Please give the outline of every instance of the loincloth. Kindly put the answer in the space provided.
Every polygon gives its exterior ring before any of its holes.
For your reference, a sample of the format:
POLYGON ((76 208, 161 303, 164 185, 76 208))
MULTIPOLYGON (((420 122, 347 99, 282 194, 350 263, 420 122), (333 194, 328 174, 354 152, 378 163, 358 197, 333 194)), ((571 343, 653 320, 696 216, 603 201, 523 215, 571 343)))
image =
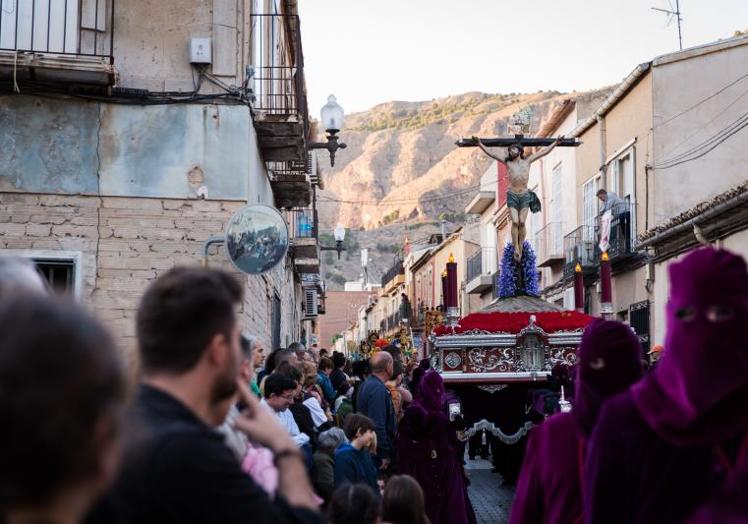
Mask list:
POLYGON ((507 193, 507 207, 517 209, 518 211, 528 207, 532 213, 538 213, 541 209, 541 204, 539 199, 533 191, 528 191, 520 194, 509 190, 507 193))

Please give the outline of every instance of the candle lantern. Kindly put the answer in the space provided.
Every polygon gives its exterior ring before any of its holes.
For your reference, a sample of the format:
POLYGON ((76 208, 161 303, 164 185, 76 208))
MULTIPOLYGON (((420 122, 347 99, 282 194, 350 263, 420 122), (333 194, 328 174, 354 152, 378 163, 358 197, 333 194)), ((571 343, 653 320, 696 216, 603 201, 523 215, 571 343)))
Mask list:
POLYGON ((577 263, 575 268, 574 279, 574 306, 576 311, 580 312, 584 312, 584 281, 581 264, 577 263))
POLYGON ((601 257, 600 268, 601 300, 601 316, 606 319, 611 319, 613 314, 612 299, 612 276, 611 263, 607 251, 602 253, 601 257))
POLYGON ((453 254, 450 253, 448 261, 446 265, 447 277, 447 288, 446 311, 449 323, 456 326, 456 322, 459 318, 458 297, 457 266, 453 254))
POLYGON ((441 274, 442 295, 441 299, 442 311, 446 311, 447 297, 447 273, 446 268, 441 274))

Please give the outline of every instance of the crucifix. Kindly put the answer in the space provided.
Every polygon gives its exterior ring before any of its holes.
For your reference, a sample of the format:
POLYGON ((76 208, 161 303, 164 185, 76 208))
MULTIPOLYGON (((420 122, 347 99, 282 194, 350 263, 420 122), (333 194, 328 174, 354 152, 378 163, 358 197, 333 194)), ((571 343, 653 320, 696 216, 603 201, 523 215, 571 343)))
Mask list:
POLYGON ((514 258, 516 262, 521 261, 523 253, 523 245, 526 235, 526 229, 525 224, 529 211, 536 213, 540 211, 541 207, 540 201, 535 193, 528 189, 530 167, 532 163, 548 154, 557 146, 576 147, 582 143, 575 138, 563 138, 528 137, 518 134, 513 137, 493 138, 479 138, 475 136, 468 139, 461 139, 456 142, 457 147, 478 147, 487 155, 506 167, 509 179, 509 187, 507 193, 507 206, 509 210, 512 227, 512 241, 514 248, 514 258), (524 149, 529 146, 534 147, 546 146, 526 157, 524 149), (488 147, 501 147, 504 154, 496 154, 489 151, 488 147))

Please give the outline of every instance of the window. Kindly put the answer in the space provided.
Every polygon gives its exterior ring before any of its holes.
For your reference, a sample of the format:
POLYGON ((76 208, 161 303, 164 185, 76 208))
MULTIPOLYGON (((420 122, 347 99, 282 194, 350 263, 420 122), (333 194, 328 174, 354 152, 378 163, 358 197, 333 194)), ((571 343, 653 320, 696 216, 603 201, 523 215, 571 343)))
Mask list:
POLYGON ((32 259, 36 266, 37 270, 43 277, 52 291, 57 294, 64 295, 74 294, 75 290, 75 262, 72 260, 44 260, 32 259))
POLYGON ((642 353, 645 354, 649 351, 650 339, 650 304, 648 300, 630 304, 629 310, 630 324, 636 333, 642 345, 642 353))
POLYGON ((583 187, 583 224, 589 226, 594 226, 598 214, 599 204, 596 194, 600 186, 600 175, 596 175, 586 182, 583 187))
POLYGON ((553 225, 550 230, 550 239, 549 246, 552 253, 563 253, 562 217, 564 209, 563 200, 563 177, 562 164, 560 161, 552 170, 551 180, 552 192, 550 206, 550 221, 553 225))
POLYGON ((75 298, 79 297, 82 291, 83 280, 82 267, 82 253, 75 251, 4 249, 1 254, 23 257, 33 262, 39 273, 45 280, 52 291, 58 294, 67 295, 75 298))

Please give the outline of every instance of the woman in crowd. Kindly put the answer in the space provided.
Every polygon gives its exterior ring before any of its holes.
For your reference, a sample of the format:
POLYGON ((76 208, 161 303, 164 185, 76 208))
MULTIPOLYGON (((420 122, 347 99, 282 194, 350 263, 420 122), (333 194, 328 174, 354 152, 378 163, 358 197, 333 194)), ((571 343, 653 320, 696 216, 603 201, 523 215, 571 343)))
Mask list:
POLYGON ((333 495, 328 508, 328 523, 333 524, 378 524, 380 520, 380 498, 367 484, 347 484, 336 489, 333 495))
POLYGON ((335 488, 347 483, 353 484, 364 483, 378 493, 379 489, 377 481, 377 470, 370 454, 376 450, 377 442, 374 423, 369 417, 354 413, 348 416, 345 426, 345 433, 350 442, 342 444, 335 453, 335 488))
POLYGON ((409 474, 416 479, 424 490, 428 517, 433 524, 464 524, 476 522, 475 515, 467 493, 467 480, 464 473, 461 452, 462 446, 457 437, 456 428, 449 420, 446 414, 443 380, 438 372, 428 371, 421 380, 418 393, 412 405, 407 409, 401 422, 397 439, 397 454, 400 474, 409 474))
POLYGON ((119 459, 120 422, 125 400, 125 378, 112 339, 99 323, 74 304, 58 302, 51 298, 27 296, 22 299, 4 301, 0 307, 0 332, 3 338, 0 354, 0 418, 3 428, 0 432, 0 521, 8 523, 73 523, 81 521, 90 506, 115 476, 119 459))
POLYGON ((327 429, 331 426, 332 416, 327 404, 322 398, 317 383, 317 366, 310 362, 302 362, 303 376, 303 388, 301 393, 304 405, 309 409, 315 429, 318 433, 327 429))
POLYGON ((423 491, 417 481, 408 475, 395 475, 389 479, 384 490, 382 508, 382 520, 389 524, 431 524, 425 512, 425 504, 423 491))
POLYGON ((334 475, 334 458, 336 449, 342 444, 347 443, 348 441, 343 430, 339 428, 331 428, 319 434, 318 444, 318 448, 313 457, 315 467, 314 468, 315 475, 314 482, 316 493, 326 501, 329 501, 335 488, 334 475))
POLYGON ((664 354, 655 370, 627 391, 610 399, 603 407, 588 446, 585 476, 585 521, 591 523, 655 522, 661 524, 681 522, 709 498, 740 459, 740 449, 748 423, 748 354, 745 347, 748 336, 748 273, 744 259, 724 250, 703 247, 670 266, 670 298, 667 308, 667 330, 664 354))
POLYGON ((583 521, 582 480, 581 470, 585 444, 589 438, 600 410, 605 400, 627 388, 641 377, 641 344, 629 326, 614 321, 594 320, 585 330, 578 352, 576 390, 572 412, 556 414, 534 428, 530 434, 512 508, 510 524, 575 524, 583 521))

